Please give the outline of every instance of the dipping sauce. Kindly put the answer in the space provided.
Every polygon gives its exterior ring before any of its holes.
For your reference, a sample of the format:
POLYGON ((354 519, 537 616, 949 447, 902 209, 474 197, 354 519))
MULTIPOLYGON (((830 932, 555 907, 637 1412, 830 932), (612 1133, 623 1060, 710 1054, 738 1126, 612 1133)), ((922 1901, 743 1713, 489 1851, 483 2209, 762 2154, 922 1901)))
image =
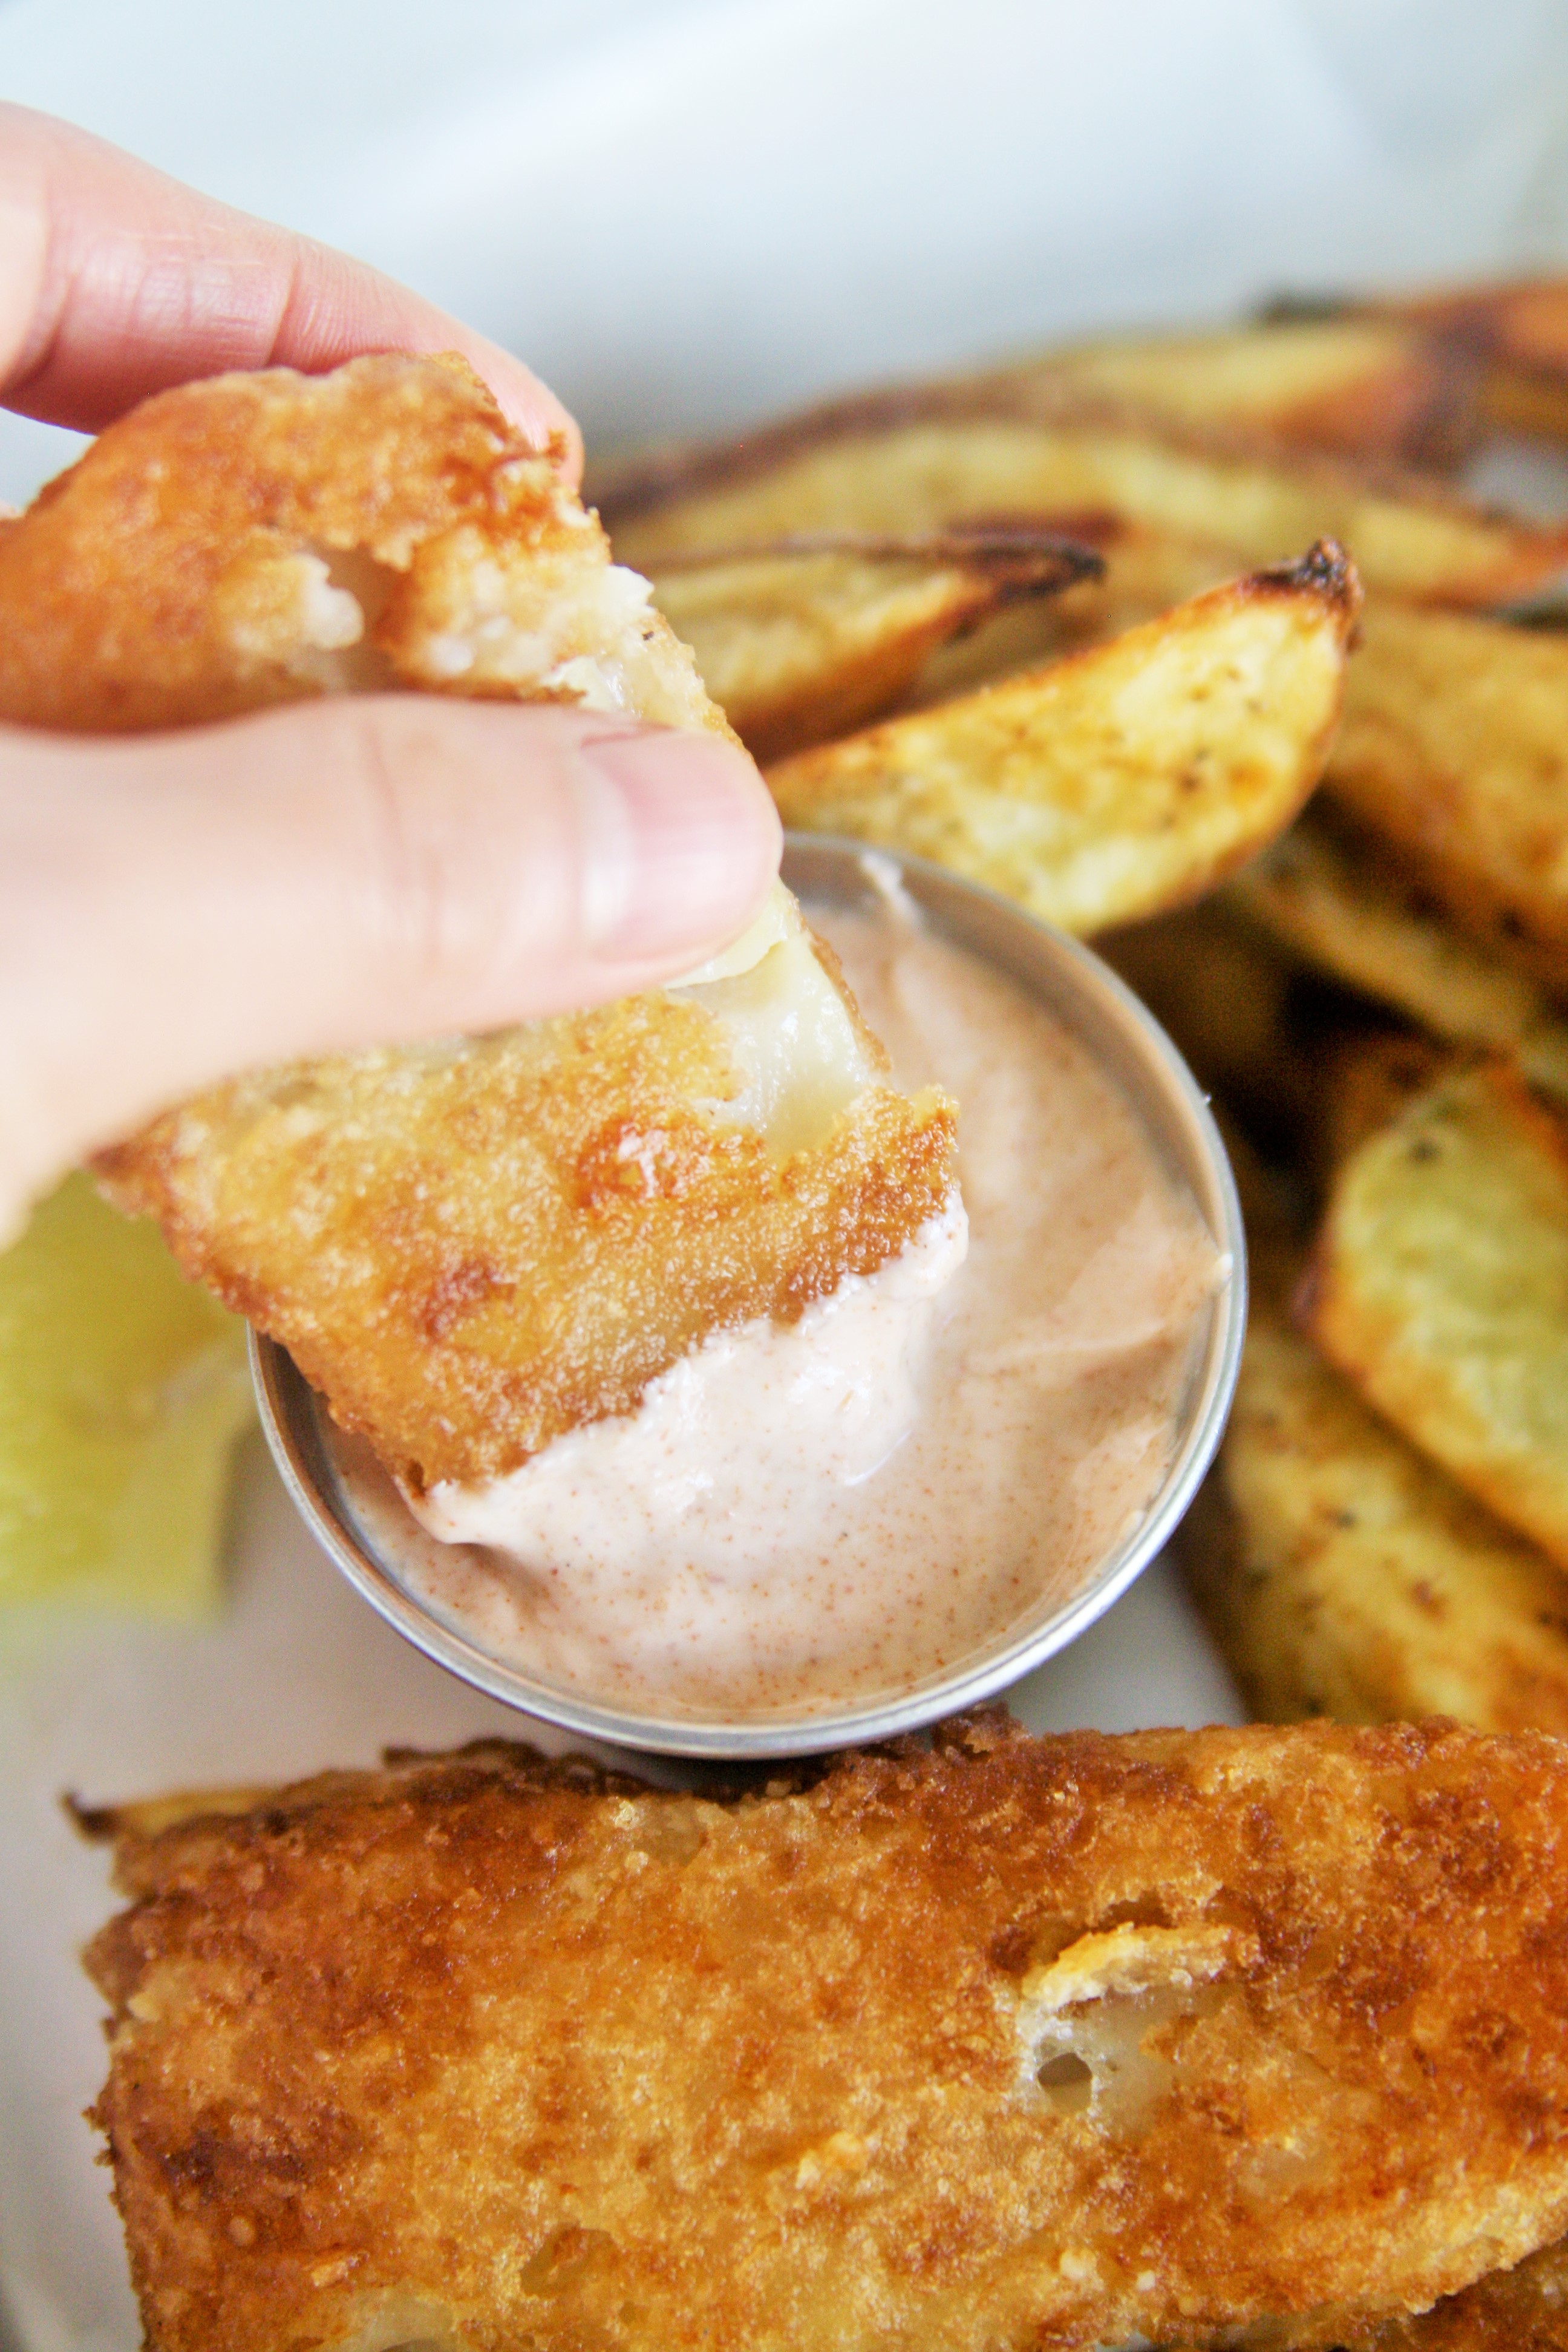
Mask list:
POLYGON ((880 913, 812 910, 903 1086, 939 1082, 957 1098, 963 1199, 874 1276, 850 1278, 789 1328, 764 1321, 719 1334, 649 1387, 637 1413, 568 1433, 508 1478, 484 1487, 437 1486, 414 1503, 424 1531, 412 1530, 389 1484, 360 1462, 350 1475, 355 1510, 426 1605, 493 1654, 606 1706, 698 1718, 807 1715, 907 1692, 1074 1596, 1150 1507, 1172 1460, 1182 1398, 1220 1266, 1197 1207, 1164 1170, 1136 1113, 1080 1043, 1020 985, 890 908, 880 913))

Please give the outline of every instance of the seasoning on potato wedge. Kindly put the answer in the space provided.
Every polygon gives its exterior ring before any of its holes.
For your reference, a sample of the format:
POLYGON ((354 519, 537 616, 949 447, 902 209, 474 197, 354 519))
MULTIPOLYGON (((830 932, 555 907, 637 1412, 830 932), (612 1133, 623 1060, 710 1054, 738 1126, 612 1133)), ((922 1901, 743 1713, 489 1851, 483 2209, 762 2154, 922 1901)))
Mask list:
POLYGON ((1343 721, 1324 781, 1327 795, 1360 825, 1395 849, 1403 865, 1473 935, 1497 942, 1557 988, 1568 985, 1568 635, 1469 615, 1442 614, 1374 599, 1364 614, 1358 658, 1347 685, 1343 721))
POLYGON ((1568 1566, 1568 1136, 1510 1069, 1489 1065, 1443 1080, 1364 1143, 1342 1168, 1331 1196, 1303 1300, 1304 1319, 1316 1340, 1378 1410, 1499 1516, 1568 1566))
POLYGON ((1512 1048, 1547 1013, 1543 990, 1516 963, 1455 928, 1385 847, 1332 822, 1318 801, 1255 863, 1227 887, 1235 906, 1314 968, 1421 1022, 1438 1035, 1500 1050, 1512 1048))
POLYGON ((1568 1578, 1538 1549, 1502 1526, 1367 1407, 1309 1342, 1276 1319, 1254 1313, 1232 1416, 1218 1465, 1180 1540, 1180 1559, 1210 1629, 1254 1713, 1278 1722, 1317 1714, 1363 1724, 1442 1713, 1493 1731, 1534 1727, 1568 1734, 1568 1578))
POLYGON ((902 698, 935 649, 1006 608, 1040 600, 1103 571, 1098 553, 1049 533, 1027 530, 961 533, 905 542, 832 537, 668 562, 654 574, 655 603, 695 656, 705 684, 754 757, 770 760, 865 724, 902 698))
POLYGON ((1457 342, 1403 320, 1348 314, 1264 320, 1201 332, 1116 338, 1044 352, 1037 361, 1005 370, 1002 381, 1055 386, 1113 399, 1184 426, 1236 425, 1297 446, 1382 464, 1449 468, 1468 454, 1479 426, 1476 395, 1478 366, 1457 342))
POLYGON ((1107 645, 783 762, 768 777, 786 822, 919 853, 1017 898, 1035 913, 1077 933, 1091 933, 1196 897, 1271 839, 1296 812, 1318 778, 1339 709, 1346 653, 1361 597, 1354 572, 1339 548, 1325 542, 1294 565, 1233 583, 1107 645))

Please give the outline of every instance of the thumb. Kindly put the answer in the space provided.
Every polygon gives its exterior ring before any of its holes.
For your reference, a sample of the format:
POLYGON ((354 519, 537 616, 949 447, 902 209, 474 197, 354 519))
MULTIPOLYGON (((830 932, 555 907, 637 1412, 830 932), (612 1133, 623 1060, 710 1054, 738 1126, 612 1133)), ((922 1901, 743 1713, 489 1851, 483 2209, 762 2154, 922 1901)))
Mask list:
POLYGON ((322 700, 174 735, 87 740, 0 730, 0 1219, 69 1164, 186 1093, 244 1067, 376 1043, 495 1026, 635 991, 689 967, 744 926, 777 867, 779 821, 746 755, 716 736, 657 731, 598 713, 389 696, 322 700))

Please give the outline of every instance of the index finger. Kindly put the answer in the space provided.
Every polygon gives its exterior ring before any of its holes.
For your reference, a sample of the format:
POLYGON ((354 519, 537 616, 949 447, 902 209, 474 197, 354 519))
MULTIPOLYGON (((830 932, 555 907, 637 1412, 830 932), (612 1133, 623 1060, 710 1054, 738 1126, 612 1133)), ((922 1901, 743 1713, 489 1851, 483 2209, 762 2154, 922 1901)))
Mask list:
POLYGON ((0 404, 45 421, 95 432, 154 391, 231 369, 285 365, 318 373, 367 351, 461 352, 488 383, 509 417, 538 446, 563 436, 571 480, 581 473, 581 438, 568 413, 520 361, 367 265, 206 198, 89 134, 23 107, 0 103, 0 404))

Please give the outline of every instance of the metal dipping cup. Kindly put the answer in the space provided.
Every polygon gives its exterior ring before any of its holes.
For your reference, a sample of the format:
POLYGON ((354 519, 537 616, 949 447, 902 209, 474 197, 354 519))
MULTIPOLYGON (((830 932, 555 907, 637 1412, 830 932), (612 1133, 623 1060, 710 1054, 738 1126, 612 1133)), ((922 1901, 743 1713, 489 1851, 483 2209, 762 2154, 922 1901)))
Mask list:
POLYGON ((881 903, 871 871, 896 877, 932 932, 1000 970, 1046 1005, 1121 1085, 1170 1171, 1194 1198, 1215 1241, 1223 1273, 1197 1329, 1172 1463, 1148 1512, 1072 1596, 1015 1621, 954 1667, 897 1694, 821 1712, 734 1720, 631 1711, 530 1673, 489 1653, 440 1615, 404 1580, 392 1531, 405 1523, 411 1543, 424 1535, 400 1504, 376 1508, 374 1533, 342 1472, 347 1444, 282 1347, 253 1334, 250 1357, 261 1420, 276 1463, 297 1507, 327 1554, 375 1610, 427 1656, 500 1701, 579 1736, 628 1748, 701 1759, 768 1759, 884 1740, 993 1697, 1069 1643, 1107 1610, 1166 1544, 1188 1508, 1220 1440, 1237 1376, 1247 1314, 1244 1237, 1237 1195, 1220 1138, 1196 1084, 1166 1034, 1131 991, 1091 951, 1001 898, 930 864, 824 836, 790 835, 782 868, 787 884, 805 902, 851 907, 881 903))

